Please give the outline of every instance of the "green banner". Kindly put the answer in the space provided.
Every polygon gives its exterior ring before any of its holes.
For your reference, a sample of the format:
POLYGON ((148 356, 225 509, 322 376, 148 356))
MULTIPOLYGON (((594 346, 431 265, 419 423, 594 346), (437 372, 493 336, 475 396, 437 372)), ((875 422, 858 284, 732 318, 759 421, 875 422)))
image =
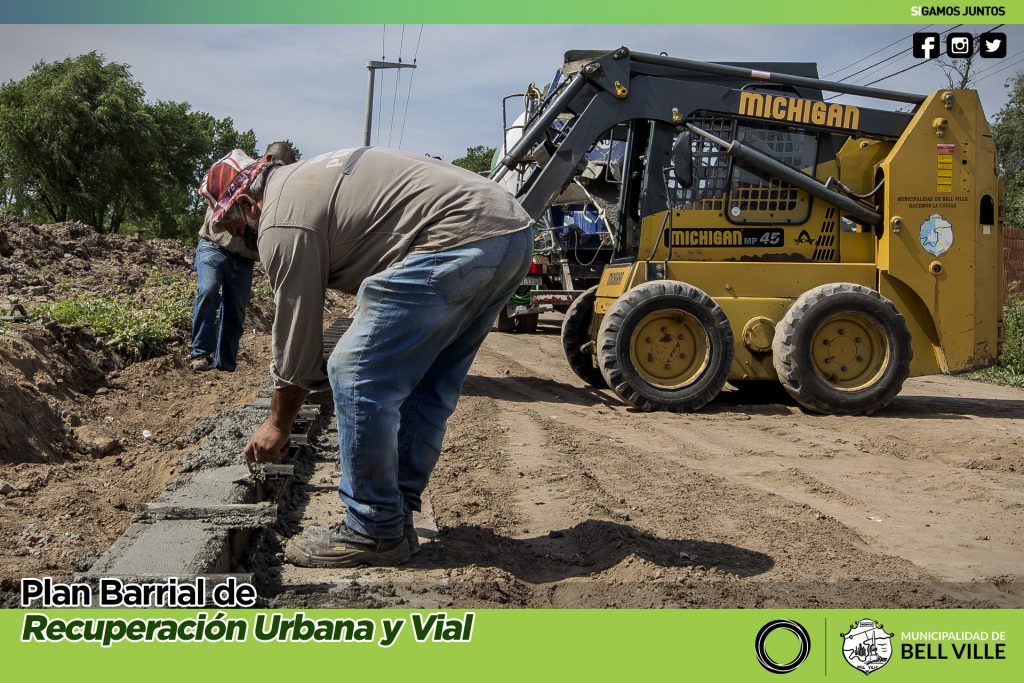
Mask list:
POLYGON ((1024 675, 1024 613, 1018 610, 460 610, 419 611, 381 610, 210 610, 8 610, 0 613, 0 659, 6 680, 144 680, 161 681, 237 679, 283 680, 326 677, 345 680, 394 680, 401 675, 417 680, 646 680, 650 677, 726 681, 861 681, 866 673, 882 681, 1020 681, 1024 675))
POLYGON ((1021 3, 980 2, 861 0, 855 3, 809 3, 804 0, 731 0, 727 5, 669 0, 636 0, 626 3, 616 0, 591 0, 585 3, 553 3, 546 0, 521 0, 505 3, 487 3, 474 0, 439 0, 431 3, 418 0, 392 0, 386 3, 353 2, 344 0, 307 0, 292 2, 273 0, 242 0, 157 2, 134 0, 35 0, 31 2, 8 2, 0 6, 0 23, 452 23, 687 24, 743 24, 758 23, 787 24, 847 23, 898 24, 972 24, 1021 23, 1024 13, 1021 3))

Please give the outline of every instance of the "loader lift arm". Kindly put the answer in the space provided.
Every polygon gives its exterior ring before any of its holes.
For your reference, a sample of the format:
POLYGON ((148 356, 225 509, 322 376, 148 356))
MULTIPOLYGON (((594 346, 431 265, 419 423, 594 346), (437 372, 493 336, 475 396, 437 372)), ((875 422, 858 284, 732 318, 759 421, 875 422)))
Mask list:
MULTIPOLYGON (((496 182, 512 169, 524 172, 524 180, 517 196, 529 214, 538 219, 573 177, 584 155, 601 134, 619 123, 642 118, 681 127, 693 112, 708 111, 735 114, 740 111, 741 94, 750 87, 785 87, 798 98, 821 101, 823 91, 855 95, 918 105, 926 96, 760 70, 753 68, 630 52, 626 47, 607 53, 579 51, 568 52, 563 70, 570 77, 552 94, 527 126, 523 136, 501 160, 491 176, 496 182), (560 128, 552 127, 556 120, 564 122, 560 128)), ((913 118, 911 113, 859 108, 859 119, 854 129, 812 121, 801 122, 799 126, 812 130, 896 141, 913 118)), ((819 186, 812 193, 844 209, 850 209, 848 196, 809 178, 819 186)), ((747 161, 758 164, 756 153, 747 161)))

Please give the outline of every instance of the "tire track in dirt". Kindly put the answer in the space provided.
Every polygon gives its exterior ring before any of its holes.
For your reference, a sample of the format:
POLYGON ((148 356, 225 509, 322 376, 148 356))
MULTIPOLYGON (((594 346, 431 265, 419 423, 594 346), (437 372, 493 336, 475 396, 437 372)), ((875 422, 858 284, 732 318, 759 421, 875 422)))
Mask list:
MULTIPOLYGON (((1020 420, 1009 417, 1007 406, 1024 405, 1024 393, 947 378, 922 378, 920 386, 909 382, 907 400, 898 399, 890 417, 850 418, 805 415, 792 406, 777 404, 742 406, 721 401, 697 415, 635 414, 584 398, 593 390, 580 388, 560 413, 575 426, 622 439, 677 463, 712 472, 736 482, 782 495, 835 517, 867 539, 874 546, 909 559, 948 579, 961 580, 1019 572, 1021 556, 1020 533, 1024 528, 1019 506, 1024 500, 1021 478, 1006 465, 1008 452, 1024 434, 1020 420), (980 389, 998 395, 993 401, 956 397, 956 391, 980 389), (1001 458, 1005 472, 983 468, 987 458, 1001 458), (918 416, 920 405, 934 404, 932 412, 918 416), (966 457, 957 443, 966 442, 974 454, 966 457), (928 395, 939 388, 954 399, 928 395), (962 415, 966 407, 983 416, 962 415), (974 468, 968 470, 960 464, 974 462, 974 468), (961 438, 949 440, 951 430, 961 438)), ((526 354, 508 335, 491 335, 478 365, 484 372, 497 368, 535 377, 532 383, 546 382, 556 389, 538 394, 542 411, 557 410, 553 398, 581 384, 564 366, 557 338, 541 335, 534 338, 533 354, 526 354)))
MULTIPOLYGON (((934 386, 912 384, 887 418, 854 419, 808 416, 776 397, 726 396, 696 415, 644 414, 625 409, 611 394, 583 387, 565 365, 556 336, 492 334, 481 349, 449 426, 442 455, 430 485, 439 534, 411 563, 401 568, 303 574, 271 601, 276 606, 545 606, 561 607, 1024 606, 1024 585, 1018 567, 1002 572, 1019 554, 1020 521, 1024 511, 1014 457, 992 460, 1021 434, 1021 421, 1001 413, 1011 402, 976 416, 984 402, 937 397, 934 386), (957 432, 978 451, 968 458, 958 454, 949 434, 957 432), (887 513, 881 523, 866 519, 880 509, 887 513), (971 540, 975 530, 990 540, 971 540), (931 401, 940 405, 921 415, 931 401)), ((946 378, 945 394, 989 389, 946 378)))

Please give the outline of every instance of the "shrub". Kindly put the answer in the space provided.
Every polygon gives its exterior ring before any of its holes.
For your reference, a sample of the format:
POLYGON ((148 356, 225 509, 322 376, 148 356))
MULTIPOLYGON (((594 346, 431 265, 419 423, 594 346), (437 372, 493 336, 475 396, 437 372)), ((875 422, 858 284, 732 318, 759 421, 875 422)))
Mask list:
POLYGON ((1024 291, 1015 284, 1010 287, 1004 311, 1004 335, 1001 353, 994 366, 969 375, 974 378, 994 381, 1015 386, 1024 387, 1024 291))
POLYGON ((191 319, 192 290, 184 276, 158 274, 150 279, 135 295, 122 293, 106 296, 83 296, 59 300, 36 308, 31 313, 32 317, 52 319, 64 326, 80 326, 88 328, 109 348, 133 361, 141 360, 168 353, 170 343, 181 338, 190 329, 191 319))

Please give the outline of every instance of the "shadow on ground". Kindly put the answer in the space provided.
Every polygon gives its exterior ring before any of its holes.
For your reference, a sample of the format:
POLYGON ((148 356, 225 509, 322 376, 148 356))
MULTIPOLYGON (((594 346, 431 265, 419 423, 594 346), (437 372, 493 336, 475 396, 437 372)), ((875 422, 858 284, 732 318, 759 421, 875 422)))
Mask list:
MULTIPOLYGON (((496 400, 529 403, 541 401, 566 403, 571 405, 625 408, 633 412, 642 412, 627 406, 610 391, 570 384, 549 378, 510 375, 501 377, 470 375, 463 386, 463 395, 488 397, 496 400)), ((1024 400, 1017 399, 900 395, 889 405, 872 416, 880 418, 948 419, 963 419, 971 417, 1019 419, 1024 415, 1024 400)), ((777 381, 749 383, 737 389, 728 384, 702 411, 718 412, 790 414, 792 408, 800 406, 777 381)), ((800 409, 811 417, 817 414, 800 409)))
POLYGON ((490 566, 506 571, 522 581, 536 584, 560 581, 568 578, 594 575, 613 567, 630 555, 635 555, 649 562, 665 567, 696 566, 715 569, 740 577, 754 576, 769 571, 774 565, 773 559, 766 554, 728 544, 686 539, 660 539, 621 524, 600 520, 588 520, 571 528, 529 539, 511 539, 481 527, 464 525, 444 530, 408 566, 412 568, 453 568, 471 566, 490 566))

